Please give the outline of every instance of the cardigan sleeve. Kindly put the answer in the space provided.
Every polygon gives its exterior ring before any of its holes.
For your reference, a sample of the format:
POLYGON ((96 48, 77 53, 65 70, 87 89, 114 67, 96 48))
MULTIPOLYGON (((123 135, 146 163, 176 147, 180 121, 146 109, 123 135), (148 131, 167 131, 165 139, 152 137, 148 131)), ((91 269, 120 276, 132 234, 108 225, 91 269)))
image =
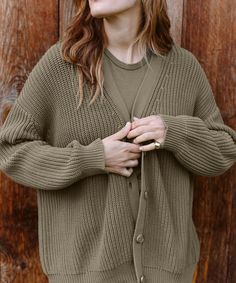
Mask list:
POLYGON ((215 176, 223 174, 227 170, 236 162, 236 132, 230 127, 224 123, 219 108, 216 103, 210 84, 204 71, 197 59, 194 57, 195 66, 197 71, 198 90, 196 100, 194 114, 193 116, 183 115, 174 116, 162 114, 159 114, 163 121, 166 127, 166 131, 164 143, 161 146, 161 148, 172 151, 179 162, 187 169, 196 175, 215 176))
POLYGON ((35 66, 28 77, 20 94, 13 105, 4 122, 0 130, 0 170, 17 183, 29 187, 46 190, 55 190, 62 189, 69 186, 80 179, 97 174, 106 174, 104 148, 101 138, 98 138, 88 145, 81 145, 78 140, 73 140, 64 147, 58 147, 50 145, 44 137, 48 126, 48 118, 47 111, 49 111, 47 98, 50 90, 49 87, 52 76, 56 75, 55 71, 60 62, 56 60, 55 52, 57 44, 48 50, 35 66))
POLYGON ((105 168, 104 150, 102 140, 98 138, 88 145, 82 145, 76 140, 71 141, 65 148, 52 146, 42 139, 39 133, 39 126, 30 114, 29 114, 16 102, 10 111, 0 131, 0 170, 2 171, 15 182, 25 186, 37 189, 50 190, 62 189, 85 177, 97 174, 102 174, 106 173, 105 168))

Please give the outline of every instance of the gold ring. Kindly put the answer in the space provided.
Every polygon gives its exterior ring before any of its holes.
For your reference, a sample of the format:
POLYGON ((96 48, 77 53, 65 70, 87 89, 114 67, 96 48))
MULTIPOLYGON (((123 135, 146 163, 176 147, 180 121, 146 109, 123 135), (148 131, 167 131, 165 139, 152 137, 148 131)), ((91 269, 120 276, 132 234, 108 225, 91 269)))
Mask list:
POLYGON ((155 149, 159 149, 161 145, 161 143, 159 141, 155 140, 154 141, 155 149))

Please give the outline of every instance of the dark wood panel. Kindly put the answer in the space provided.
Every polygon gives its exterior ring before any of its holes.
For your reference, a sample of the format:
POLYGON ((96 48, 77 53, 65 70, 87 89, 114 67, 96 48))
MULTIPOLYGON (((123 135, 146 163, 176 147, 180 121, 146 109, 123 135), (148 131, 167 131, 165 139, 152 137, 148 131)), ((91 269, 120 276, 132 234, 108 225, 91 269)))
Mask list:
MULTIPOLYGON (((225 123, 236 129, 235 69, 236 57, 236 27, 235 23, 236 13, 236 2, 232 0, 217 1, 211 0, 184 0, 184 7, 182 41, 182 46, 193 52, 196 56, 205 70, 213 90, 218 105, 225 123)), ((236 166, 232 166, 230 170, 220 176, 212 178, 200 177, 195 177, 195 187, 193 216, 201 242, 201 258, 196 277, 195 282, 204 283, 219 283, 226 282, 231 283, 236 282, 236 272, 235 268, 236 264, 236 216, 236 166)))
MULTIPOLYGON (((19 94, 29 73, 40 57, 58 38, 58 5, 57 0, 45 0, 42 2, 35 0, 24 1, 22 0, 2 0, 0 4, 0 110, 1 124, 2 124, 14 100, 19 94)), ((1 172, 0 175, 0 254, 1 282, 7 282, 24 283, 28 282, 39 283, 48 282, 43 273, 39 262, 38 243, 37 211, 36 192, 32 189, 18 185, 13 182, 1 172)))

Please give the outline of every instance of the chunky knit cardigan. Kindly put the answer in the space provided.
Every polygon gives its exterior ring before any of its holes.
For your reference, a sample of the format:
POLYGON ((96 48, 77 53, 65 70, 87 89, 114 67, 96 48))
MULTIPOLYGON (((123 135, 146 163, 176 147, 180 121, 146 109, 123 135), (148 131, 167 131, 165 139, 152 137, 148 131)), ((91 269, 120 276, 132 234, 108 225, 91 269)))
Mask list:
POLYGON ((87 83, 84 88, 85 93, 82 108, 76 109, 76 93, 78 89, 78 81, 75 66, 63 60, 60 53, 61 42, 59 41, 48 49, 33 69, 0 130, 0 169, 15 182, 37 191, 39 244, 40 258, 43 270, 48 277, 50 283, 142 282, 159 283, 190 282, 200 254, 200 242, 192 219, 193 175, 215 176, 222 174, 236 162, 236 132, 224 123, 207 78, 199 63, 193 54, 185 49, 175 45, 167 55, 163 56, 153 53, 150 68, 137 96, 130 115, 124 102, 113 87, 114 83, 111 79, 109 70, 104 63, 105 85, 104 100, 97 99, 93 105, 87 106, 90 99, 87 83), (166 140, 159 149, 141 153, 141 177, 135 171, 128 177, 106 171, 103 138, 115 133, 135 116, 140 118, 160 114, 167 128, 166 140), (138 208, 137 220, 134 219, 133 204, 138 208), (141 186, 140 195, 138 191, 139 177, 141 186))

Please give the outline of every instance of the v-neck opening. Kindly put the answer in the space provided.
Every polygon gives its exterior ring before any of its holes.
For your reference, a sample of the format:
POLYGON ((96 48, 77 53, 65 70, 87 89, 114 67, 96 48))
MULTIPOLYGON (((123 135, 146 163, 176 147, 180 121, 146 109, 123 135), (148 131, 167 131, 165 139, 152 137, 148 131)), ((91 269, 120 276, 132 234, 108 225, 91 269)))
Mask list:
POLYGON ((134 116, 140 118, 144 112, 145 109, 150 100, 157 85, 159 81, 159 79, 164 67, 164 63, 168 56, 163 56, 157 55, 152 53, 150 59, 147 70, 141 84, 140 84, 138 92, 135 98, 132 106, 131 113, 130 113, 126 104, 115 83, 108 64, 112 64, 107 59, 103 60, 104 82, 103 86, 106 94, 110 96, 125 123, 132 120, 134 116))

